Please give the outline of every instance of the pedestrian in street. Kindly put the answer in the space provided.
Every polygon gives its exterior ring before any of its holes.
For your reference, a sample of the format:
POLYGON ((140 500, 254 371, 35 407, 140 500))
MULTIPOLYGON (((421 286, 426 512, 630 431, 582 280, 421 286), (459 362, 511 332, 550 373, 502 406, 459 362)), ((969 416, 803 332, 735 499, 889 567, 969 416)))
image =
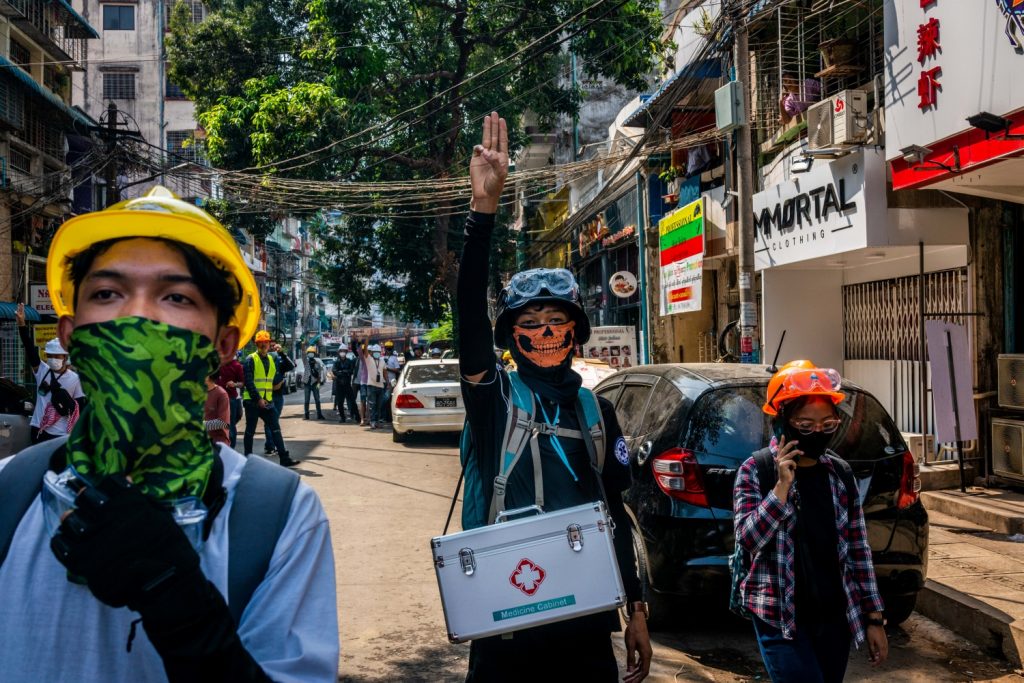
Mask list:
MULTIPOLYGON (((493 333, 488 315, 487 289, 494 222, 508 168, 508 139, 506 122, 493 113, 484 120, 483 142, 474 149, 470 168, 472 199, 458 275, 457 304, 462 392, 474 449, 468 452, 483 492, 464 491, 464 495, 493 500, 492 489, 508 418, 512 381, 521 382, 532 392, 537 419, 552 427, 579 431, 585 417, 576 411, 583 379, 571 368, 574 346, 588 341, 591 324, 581 305, 578 287, 571 273, 561 269, 538 269, 515 275, 500 296, 493 333), (519 365, 516 379, 496 362, 493 345, 508 349, 519 365)), ((599 475, 584 439, 534 433, 541 471, 535 471, 532 458, 522 457, 511 472, 504 487, 504 510, 534 505, 537 481, 541 482, 545 510, 551 511, 601 500, 603 489, 610 514, 616 525, 615 550, 626 594, 629 622, 625 632, 626 683, 638 683, 648 675, 652 651, 646 625, 646 606, 635 570, 636 560, 621 492, 630 485, 628 452, 611 402, 598 398, 604 426, 605 458, 599 475)), ((618 612, 608 611, 471 642, 468 681, 572 680, 613 682, 619 679, 610 633, 621 629, 618 612)))
POLYGON ((764 663, 774 683, 836 683, 844 679, 851 643, 858 648, 866 642, 869 659, 874 666, 886 661, 888 649, 882 601, 879 595, 857 485, 848 464, 827 448, 841 421, 836 406, 844 400, 840 377, 836 370, 804 367, 806 360, 782 369, 769 381, 764 412, 771 416, 775 435, 768 446, 747 459, 738 471, 734 491, 734 523, 736 543, 750 558, 749 571, 738 587, 742 608, 750 614, 764 663))
POLYGON ((230 402, 229 439, 230 447, 235 449, 237 440, 237 425, 242 416, 242 402, 241 391, 244 386, 244 370, 237 357, 233 356, 222 364, 216 381, 227 392, 230 402))
MULTIPOLYGON (((283 411, 285 393, 289 393, 287 374, 293 371, 296 366, 295 362, 290 358, 282 345, 275 342, 271 344, 270 355, 274 358, 277 376, 273 384, 272 407, 279 424, 283 411)), ((269 424, 264 423, 264 455, 270 455, 279 454, 269 424)))
POLYGON ((312 345, 306 348, 306 357, 303 368, 304 398, 304 420, 310 420, 310 401, 311 393, 315 401, 317 419, 321 420, 325 419, 321 409, 320 396, 320 388, 326 380, 326 369, 323 363, 317 356, 317 348, 312 345))
POLYGON ((69 437, 38 444, 0 463, 0 549, 0 676, 6 681, 101 681, 105 683, 264 682, 272 680, 336 682, 339 651, 333 556, 328 522, 316 494, 294 476, 269 463, 248 461, 224 444, 212 445, 204 428, 205 378, 252 335, 260 316, 259 290, 231 235, 204 211, 159 187, 144 196, 68 220, 54 236, 47 260, 47 282, 58 321, 58 335, 89 396, 69 437), (295 487, 278 501, 261 500, 268 513, 241 494, 245 481, 261 489, 260 479, 295 487), (240 520, 280 519, 280 534, 263 526, 255 533, 240 520), (242 547, 268 562, 261 569, 245 565, 242 547), (254 570, 244 585, 228 565, 254 570), (73 507, 61 498, 73 494, 73 507))
POLYGON ((369 358, 365 363, 367 371, 366 386, 367 390, 366 397, 367 409, 369 413, 369 426, 371 430, 382 428, 383 418, 383 400, 387 378, 387 363, 382 357, 381 347, 377 344, 373 344, 368 347, 369 358))
POLYGON ((245 397, 243 403, 246 423, 243 440, 246 457, 252 454, 253 442, 258 421, 262 420, 269 434, 269 442, 273 444, 282 466, 293 467, 299 463, 290 458, 284 444, 279 422, 279 416, 273 405, 273 397, 274 387, 284 381, 274 357, 270 354, 271 340, 269 333, 261 329, 255 336, 257 351, 246 358, 243 364, 245 380, 245 397))
POLYGON ((382 407, 383 421, 390 424, 392 420, 391 413, 391 399, 401 371, 401 366, 398 353, 395 351, 393 341, 387 340, 384 346, 387 371, 387 380, 382 401, 382 407))
POLYGON ((368 363, 371 359, 368 348, 369 344, 367 339, 363 339, 361 343, 353 336, 352 347, 355 353, 357 361, 357 371, 356 376, 358 384, 360 415, 360 426, 368 426, 369 422, 368 401, 368 387, 367 383, 368 371, 368 363))
POLYGON ((353 422, 359 422, 359 414, 356 401, 354 378, 357 368, 355 356, 349 349, 347 345, 343 344, 339 348, 338 357, 333 368, 334 377, 333 382, 335 402, 335 408, 338 413, 339 424, 346 422, 345 408, 346 403, 353 422))
POLYGON ((204 408, 204 415, 205 427, 210 439, 214 443, 220 443, 229 444, 230 440, 228 431, 231 414, 230 399, 225 389, 218 384, 220 370, 206 377, 207 398, 204 408))
POLYGON ((36 443, 67 435, 73 427, 85 402, 85 397, 79 376, 68 364, 68 353, 57 338, 48 341, 43 349, 47 356, 45 365, 41 362, 39 353, 32 340, 31 332, 26 323, 24 304, 19 302, 15 315, 26 364, 32 370, 37 386, 37 398, 30 422, 32 440, 36 443))

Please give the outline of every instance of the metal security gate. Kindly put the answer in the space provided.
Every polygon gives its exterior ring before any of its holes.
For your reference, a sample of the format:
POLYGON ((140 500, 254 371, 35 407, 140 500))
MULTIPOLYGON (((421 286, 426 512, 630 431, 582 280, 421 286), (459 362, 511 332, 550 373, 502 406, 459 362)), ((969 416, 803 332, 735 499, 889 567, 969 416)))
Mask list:
MULTIPOLYGON (((846 360, 889 361, 891 370, 891 402, 886 407, 900 428, 907 432, 930 433, 933 419, 930 402, 927 409, 928 423, 922 430, 920 361, 921 337, 920 277, 916 275, 843 286, 844 356, 846 360)), ((968 307, 967 268, 958 268, 924 274, 925 308, 928 319, 940 319, 959 324, 966 324, 968 307)))

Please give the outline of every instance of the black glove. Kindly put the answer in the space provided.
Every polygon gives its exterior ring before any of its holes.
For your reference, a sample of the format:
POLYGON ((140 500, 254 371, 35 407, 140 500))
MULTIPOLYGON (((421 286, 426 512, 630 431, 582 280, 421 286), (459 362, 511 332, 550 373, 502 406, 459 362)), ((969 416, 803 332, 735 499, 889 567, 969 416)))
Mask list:
POLYGON ((77 509, 64 519, 57 534, 51 540, 51 550, 72 575, 83 578, 96 599, 115 608, 126 606, 139 613, 148 637, 162 658, 170 681, 270 681, 242 645, 224 598, 201 572, 198 555, 169 512, 121 477, 107 477, 95 488, 83 487, 76 499, 77 509))

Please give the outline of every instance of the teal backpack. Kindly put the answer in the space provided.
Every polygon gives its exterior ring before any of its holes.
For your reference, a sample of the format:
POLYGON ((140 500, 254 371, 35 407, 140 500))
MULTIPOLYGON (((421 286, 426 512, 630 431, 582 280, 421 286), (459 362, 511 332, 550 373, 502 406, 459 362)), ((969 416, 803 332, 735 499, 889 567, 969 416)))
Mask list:
MULTIPOLYGON (((475 450, 468 422, 463 427, 460 442, 460 458, 463 469, 464 483, 462 517, 462 528, 467 530, 495 523, 499 513, 505 510, 506 485, 511 472, 528 446, 534 465, 535 504, 543 510, 544 502, 542 471, 540 460, 539 435, 544 435, 584 440, 603 498, 604 492, 601 477, 605 456, 605 427, 602 412, 596 396, 590 389, 580 387, 575 407, 581 429, 575 430, 558 427, 558 415, 551 421, 534 399, 534 395, 515 371, 506 373, 498 372, 498 381, 502 383, 505 376, 509 384, 509 408, 500 450, 501 454, 493 484, 492 494, 488 497, 476 457, 471 457, 475 450), (541 420, 534 419, 539 411, 543 415, 541 420)), ((562 461, 571 470, 565 455, 560 448, 556 447, 562 461)))

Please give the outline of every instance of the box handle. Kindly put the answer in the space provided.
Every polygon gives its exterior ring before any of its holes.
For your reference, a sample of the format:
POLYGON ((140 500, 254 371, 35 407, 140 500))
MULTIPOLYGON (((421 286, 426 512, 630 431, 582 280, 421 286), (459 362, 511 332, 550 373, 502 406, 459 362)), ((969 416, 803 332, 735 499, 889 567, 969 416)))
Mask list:
POLYGON ((471 576, 475 573, 476 565, 474 553, 472 549, 468 548, 462 548, 459 552, 460 567, 466 576, 471 576))
POLYGON ((543 514, 543 509, 537 505, 529 506, 498 512, 495 519, 495 523, 500 523, 506 521, 511 517, 525 514, 529 512, 537 514, 543 514))
POLYGON ((575 552, 581 552, 583 545, 583 536, 581 527, 577 524, 572 524, 567 527, 567 537, 570 548, 575 552))

